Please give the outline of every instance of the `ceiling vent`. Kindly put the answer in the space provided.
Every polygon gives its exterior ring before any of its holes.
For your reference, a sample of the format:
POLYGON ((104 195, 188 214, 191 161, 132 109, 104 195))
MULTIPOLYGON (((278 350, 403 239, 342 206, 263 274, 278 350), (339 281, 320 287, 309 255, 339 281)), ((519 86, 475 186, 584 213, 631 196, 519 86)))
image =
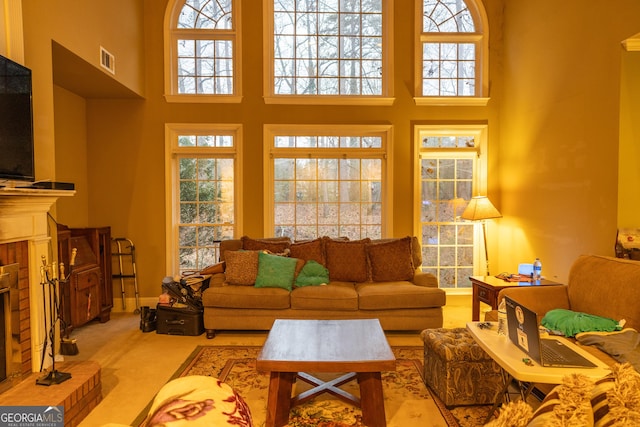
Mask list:
POLYGON ((105 49, 101 45, 100 50, 100 65, 112 74, 116 75, 115 74, 115 57, 105 49))

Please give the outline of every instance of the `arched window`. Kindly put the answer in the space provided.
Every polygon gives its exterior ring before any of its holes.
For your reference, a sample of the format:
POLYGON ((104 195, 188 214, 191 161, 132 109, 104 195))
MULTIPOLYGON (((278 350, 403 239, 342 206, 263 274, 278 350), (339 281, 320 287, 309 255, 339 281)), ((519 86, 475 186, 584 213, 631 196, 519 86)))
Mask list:
POLYGON ((239 0, 175 0, 169 3, 165 17, 165 53, 165 92, 168 101, 181 102, 239 102, 241 93, 240 80, 239 0))
POLYGON ((415 99, 417 104, 460 104, 483 105, 487 103, 488 89, 488 27, 486 14, 481 3, 475 0, 418 0, 418 10, 416 14, 418 41, 416 45, 416 86, 415 99))
POLYGON ((333 103, 372 104, 383 105, 392 103, 392 50, 391 45, 393 1, 368 0, 358 1, 308 1, 264 0, 265 20, 265 77, 265 102, 270 103, 333 103))

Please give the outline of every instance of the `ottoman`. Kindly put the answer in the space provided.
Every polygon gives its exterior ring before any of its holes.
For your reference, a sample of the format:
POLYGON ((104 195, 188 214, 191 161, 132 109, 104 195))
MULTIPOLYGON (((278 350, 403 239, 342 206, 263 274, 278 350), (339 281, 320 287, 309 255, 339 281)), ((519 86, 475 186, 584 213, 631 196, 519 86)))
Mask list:
POLYGON ((502 369, 475 341, 466 328, 438 329, 426 329, 421 332, 421 337, 424 342, 424 376, 425 384, 444 402, 445 406, 450 407, 465 405, 476 405, 493 404, 497 393, 501 390, 503 383, 502 369))

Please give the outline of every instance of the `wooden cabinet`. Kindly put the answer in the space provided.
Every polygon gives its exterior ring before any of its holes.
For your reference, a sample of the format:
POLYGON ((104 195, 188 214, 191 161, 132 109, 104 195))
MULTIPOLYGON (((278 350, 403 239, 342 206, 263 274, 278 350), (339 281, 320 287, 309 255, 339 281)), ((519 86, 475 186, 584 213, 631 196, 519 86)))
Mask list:
POLYGON ((94 319, 98 319, 103 323, 110 319, 110 313, 113 306, 113 298, 111 262, 111 244, 110 227, 88 228, 69 228, 63 225, 58 225, 58 261, 64 263, 68 281, 60 285, 61 310, 63 323, 63 334, 67 334, 72 328, 80 326, 94 319), (70 265, 74 248, 76 252, 74 265, 70 265))

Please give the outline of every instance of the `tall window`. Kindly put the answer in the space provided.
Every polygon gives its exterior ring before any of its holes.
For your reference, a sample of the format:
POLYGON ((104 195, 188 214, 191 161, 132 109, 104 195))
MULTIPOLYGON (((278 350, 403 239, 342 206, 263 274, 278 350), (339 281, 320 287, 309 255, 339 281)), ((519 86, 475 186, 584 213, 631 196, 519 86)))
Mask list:
POLYGON ((239 144, 240 134, 240 126, 200 126, 167 124, 167 178, 167 213, 169 244, 167 258, 169 271, 181 272, 187 270, 200 270, 204 267, 219 262, 219 241, 232 238, 236 235, 237 214, 240 202, 238 195, 240 173, 238 169, 240 154, 239 144))
POLYGON ((416 100, 417 104, 438 102, 442 103, 444 98, 448 98, 447 103, 473 103, 484 104, 487 90, 488 50, 486 16, 481 2, 474 0, 418 0, 420 5, 417 15, 418 41, 416 45, 416 56, 419 60, 416 65, 416 100), (463 101, 460 98, 477 98, 463 101))
POLYGON ((391 187, 388 155, 391 151, 390 126, 331 126, 328 132, 327 127, 297 126, 266 126, 265 137, 265 170, 267 174, 265 181, 266 210, 265 215, 265 230, 271 230, 275 236, 288 236, 295 240, 312 239, 323 235, 348 237, 354 239, 383 237, 388 229, 391 217, 391 187))
POLYGON ((170 34, 165 37, 165 49, 166 67, 165 81, 167 100, 193 102, 195 98, 200 101, 227 102, 239 102, 240 89, 239 60, 240 56, 239 41, 239 0, 175 0, 169 3, 166 17, 170 34))
POLYGON ((421 126, 416 129, 416 150, 419 154, 417 161, 416 174, 417 187, 419 194, 415 217, 419 219, 416 234, 421 238, 423 258, 422 270, 433 273, 438 277, 440 288, 458 289, 471 287, 467 278, 474 274, 474 260, 479 258, 474 244, 476 240, 475 225, 459 218, 474 193, 474 189, 483 188, 486 178, 484 148, 486 144, 486 130, 485 126, 450 128, 435 126, 421 126))
MULTIPOLYGON (((330 97, 341 103, 350 102, 344 97, 377 98, 377 103, 385 103, 383 97, 391 96, 391 51, 390 46, 392 30, 391 26, 393 5, 391 0, 348 0, 344 1, 328 0, 311 1, 265 0, 265 40, 269 40, 265 79, 265 87, 267 91, 267 102, 280 102, 288 98, 289 102, 301 102, 300 97, 323 97, 325 102, 330 97)), ((311 102, 322 102, 317 99, 311 102)))

